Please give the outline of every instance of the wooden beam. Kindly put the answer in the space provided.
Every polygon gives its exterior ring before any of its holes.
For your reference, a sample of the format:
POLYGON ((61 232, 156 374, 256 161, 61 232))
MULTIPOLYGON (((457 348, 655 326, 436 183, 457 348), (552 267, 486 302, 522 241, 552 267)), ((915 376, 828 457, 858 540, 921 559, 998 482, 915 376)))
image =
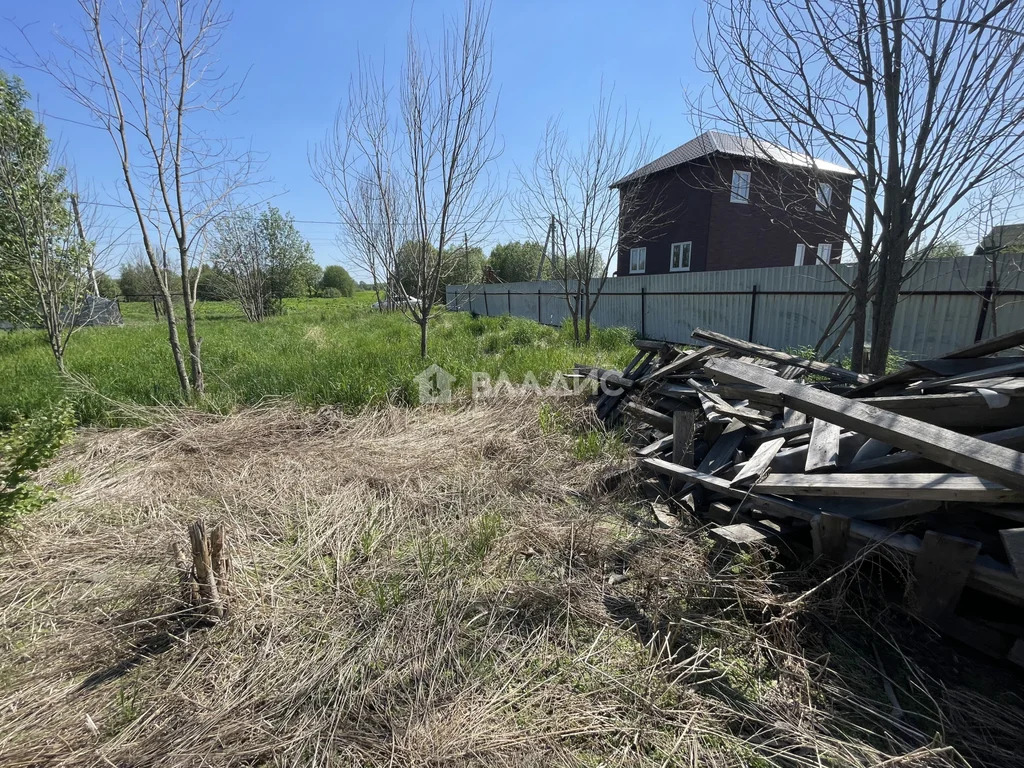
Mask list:
POLYGON ((673 443, 673 435, 669 434, 637 450, 636 455, 642 457, 652 455, 660 452, 670 447, 673 443))
POLYGON ((863 403, 782 379, 756 366, 721 359, 709 361, 705 368, 725 380, 752 383, 782 394, 787 405, 816 418, 820 418, 904 449, 914 451, 941 464, 988 479, 1014 489, 1024 490, 1024 453, 990 443, 863 403))
POLYGON ((1002 529, 1000 535, 1012 569, 1019 579, 1024 579, 1024 528, 1002 529))
POLYGON ((809 496, 851 498, 908 499, 981 502, 1024 502, 1024 493, 1008 489, 996 483, 967 474, 937 473, 908 474, 904 473, 882 474, 869 474, 837 473, 818 475, 808 475, 800 473, 771 473, 757 485, 760 492, 788 496, 809 496))
POLYGON ((959 359, 913 360, 906 363, 910 366, 938 376, 953 376, 985 370, 1005 364, 1007 358, 965 358, 959 359))
POLYGON ((925 383, 921 386, 922 390, 936 389, 964 383, 977 382, 1000 376, 1016 376, 1024 371, 1024 362, 1019 358, 1013 358, 1012 360, 1001 365, 983 370, 965 373, 959 375, 940 378, 925 383))
POLYGON ((622 412, 665 432, 671 432, 673 428, 672 418, 652 409, 642 406, 634 402, 628 401, 622 407, 622 412))
POLYGON ((915 590, 917 609, 921 616, 927 620, 938 621, 953 614, 981 546, 979 542, 939 533, 930 530, 924 535, 920 552, 915 562, 915 590))
POLYGON ((656 381, 672 375, 698 367, 702 361, 720 352, 713 347, 708 346, 687 352, 672 362, 658 368, 645 377, 644 381, 656 381))
POLYGON ((844 516, 823 512, 812 521, 812 541, 815 557, 829 562, 842 563, 845 559, 849 538, 851 519, 844 516))
POLYGON ((739 420, 733 420, 718 439, 714 443, 698 467, 699 472, 716 475, 733 464, 735 452, 747 434, 747 429, 739 420))
POLYGON ((841 426, 817 418, 813 420, 810 441, 807 448, 804 468, 806 472, 813 472, 836 467, 839 456, 841 426))
POLYGON ((701 329, 694 329, 692 337, 712 344, 780 364, 798 367, 833 379, 837 381, 859 384, 870 383, 872 377, 818 361, 812 361, 782 352, 766 346, 744 341, 714 332, 701 329))
MULTIPOLYGON (((698 483, 715 492, 740 501, 738 509, 753 508, 780 517, 791 517, 811 522, 821 512, 804 505, 754 491, 731 487, 725 479, 655 458, 641 459, 641 466, 654 473, 698 483)), ((968 586, 1024 606, 1024 582, 1016 577, 1009 567, 986 555, 978 555, 971 570, 968 586)), ((882 544, 915 557, 922 549, 921 539, 910 534, 894 533, 886 528, 859 520, 850 520, 850 537, 859 541, 882 544)))
MULTIPOLYGON (((849 472, 893 471, 900 470, 906 471, 909 464, 925 461, 917 454, 910 451, 903 451, 864 461, 857 461, 844 467, 844 471, 849 472)), ((1017 449, 1024 448, 1024 427, 1014 427, 978 435, 978 439, 997 444, 1017 449)))
POLYGON ((740 466, 739 471, 729 485, 733 485, 756 481, 769 466, 774 458, 785 442, 785 438, 776 438, 761 444, 747 462, 740 466))
POLYGON ((696 418, 696 411, 687 409, 674 411, 672 417, 673 432, 672 451, 672 459, 673 463, 689 466, 693 466, 693 437, 696 418))
MULTIPOLYGON (((959 359, 983 357, 1018 346, 1024 345, 1024 328, 981 342, 961 348, 942 356, 942 359, 959 359)), ((898 371, 879 377, 867 384, 862 385, 850 391, 847 395, 853 397, 863 396, 888 386, 906 382, 920 377, 920 373, 911 367, 906 367, 898 371)))

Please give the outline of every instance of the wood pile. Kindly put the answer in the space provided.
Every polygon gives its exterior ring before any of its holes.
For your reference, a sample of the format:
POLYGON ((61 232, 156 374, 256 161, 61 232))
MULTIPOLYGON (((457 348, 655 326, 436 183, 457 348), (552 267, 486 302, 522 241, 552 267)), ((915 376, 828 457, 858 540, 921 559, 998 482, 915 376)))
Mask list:
POLYGON ((658 342, 637 341, 638 354, 623 372, 578 366, 576 372, 604 383, 595 408, 607 425, 625 424, 637 445, 635 452, 647 477, 643 484, 662 523, 684 510, 711 523, 710 536, 724 547, 743 548, 755 543, 784 543, 822 561, 844 562, 865 552, 886 549, 901 552, 915 574, 907 607, 936 628, 987 653, 1024 666, 1024 453, 1024 357, 990 356, 1024 345, 1023 330, 952 352, 937 359, 910 362, 896 373, 874 377, 700 329, 692 336, 702 347, 687 349, 658 342))

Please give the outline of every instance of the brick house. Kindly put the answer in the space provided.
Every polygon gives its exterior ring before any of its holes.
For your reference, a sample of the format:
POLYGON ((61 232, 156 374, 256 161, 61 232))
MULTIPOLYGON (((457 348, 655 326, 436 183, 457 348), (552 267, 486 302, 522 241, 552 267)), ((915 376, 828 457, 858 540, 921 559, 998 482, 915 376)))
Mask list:
POLYGON ((820 257, 831 264, 840 261, 854 172, 837 164, 807 157, 765 142, 709 131, 617 181, 612 187, 620 192, 620 244, 616 275, 657 274, 681 271, 707 271, 812 264, 820 257))

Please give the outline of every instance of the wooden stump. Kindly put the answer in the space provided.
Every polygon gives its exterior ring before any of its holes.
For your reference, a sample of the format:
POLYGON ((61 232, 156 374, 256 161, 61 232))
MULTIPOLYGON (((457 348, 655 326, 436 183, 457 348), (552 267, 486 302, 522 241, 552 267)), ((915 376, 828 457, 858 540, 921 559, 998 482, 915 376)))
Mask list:
POLYGON ((226 617, 230 592, 229 583, 231 563, 226 540, 226 531, 223 524, 216 525, 208 535, 203 519, 198 519, 188 525, 188 531, 192 558, 187 557, 178 543, 172 543, 171 550, 179 576, 182 603, 188 608, 215 620, 226 617))

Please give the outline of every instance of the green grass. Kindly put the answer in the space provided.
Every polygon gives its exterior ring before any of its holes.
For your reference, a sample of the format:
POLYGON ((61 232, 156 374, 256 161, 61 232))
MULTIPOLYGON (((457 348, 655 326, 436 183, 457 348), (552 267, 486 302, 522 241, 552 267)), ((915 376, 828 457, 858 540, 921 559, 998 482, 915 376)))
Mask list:
MULTIPOLYGON (((472 371, 481 371, 496 379, 502 371, 514 382, 521 382, 530 371, 545 385, 556 371, 568 371, 576 361, 622 368, 634 354, 630 332, 620 329, 596 329, 592 343, 579 349, 572 344, 570 329, 546 327, 529 320, 511 317, 474 318, 464 313, 442 313, 432 324, 427 363, 418 356, 418 327, 399 313, 384 315, 371 311, 374 293, 364 292, 351 299, 307 299, 286 301, 286 313, 259 324, 248 323, 234 305, 226 302, 199 304, 198 313, 207 391, 202 407, 223 412, 271 397, 289 398, 305 405, 339 405, 350 410, 387 400, 414 405, 419 397, 414 377, 432 362, 456 376, 455 389, 468 389, 472 371)), ((68 371, 86 381, 94 392, 70 391, 78 419, 85 424, 113 423, 112 401, 144 405, 181 403, 167 339, 167 324, 154 316, 152 303, 122 303, 125 326, 81 329, 72 339, 67 355, 68 371)), ((41 331, 18 331, 0 334, 0 426, 39 410, 68 386, 59 377, 41 331)))

